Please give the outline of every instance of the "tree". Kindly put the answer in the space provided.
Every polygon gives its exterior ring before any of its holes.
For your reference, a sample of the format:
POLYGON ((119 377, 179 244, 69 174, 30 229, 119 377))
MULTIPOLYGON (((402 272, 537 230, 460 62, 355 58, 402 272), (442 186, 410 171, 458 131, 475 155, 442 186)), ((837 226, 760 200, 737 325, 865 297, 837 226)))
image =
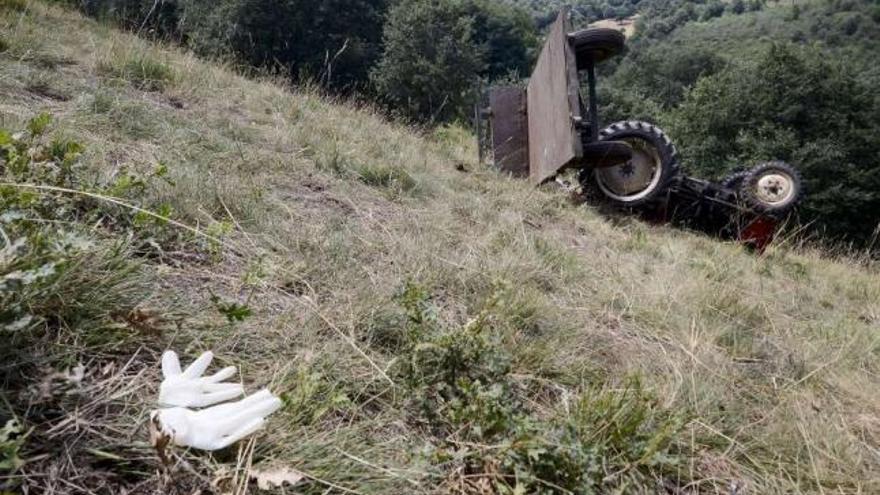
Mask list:
POLYGON ((473 18, 472 33, 473 39, 485 53, 485 66, 479 74, 491 80, 505 76, 514 71, 521 76, 528 76, 539 45, 534 24, 524 10, 508 6, 494 0, 464 0, 459 3, 460 15, 473 18))
POLYGON ((746 9, 746 5, 744 0, 733 0, 731 6, 731 10, 733 13, 738 15, 744 13, 746 9))
POLYGON ((686 89, 693 85, 700 77, 712 74, 724 67, 725 61, 713 51, 697 45, 683 45, 673 50, 669 50, 664 47, 656 47, 648 46, 632 53, 621 62, 617 70, 603 85, 624 88, 628 91, 643 95, 650 95, 652 100, 663 107, 670 108, 678 104, 684 96, 686 89))
POLYGON ((725 4, 720 0, 710 0, 705 6, 705 7, 699 20, 706 21, 713 19, 711 18, 719 17, 724 14, 725 8, 725 4))
POLYGON ((371 77, 380 95, 385 101, 411 118, 421 121, 445 120, 461 116, 473 98, 472 91, 476 77, 485 68, 485 51, 474 38, 474 18, 461 15, 460 3, 434 0, 402 0, 390 9, 384 31, 385 50, 371 77))

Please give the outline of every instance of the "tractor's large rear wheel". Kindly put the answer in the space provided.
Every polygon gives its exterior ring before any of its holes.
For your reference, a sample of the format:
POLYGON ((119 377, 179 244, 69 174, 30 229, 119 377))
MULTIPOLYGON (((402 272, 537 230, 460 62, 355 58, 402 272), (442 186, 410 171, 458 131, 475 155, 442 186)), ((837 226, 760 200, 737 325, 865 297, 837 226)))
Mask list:
POLYGON ((607 28, 588 28, 568 34, 568 38, 575 52, 576 58, 576 65, 578 70, 586 70, 590 63, 597 64, 622 52, 625 45, 625 36, 618 30, 607 28))
POLYGON ((632 158, 624 163, 610 167, 593 169, 592 178, 602 195, 617 205, 631 207, 646 205, 664 197, 671 181, 679 174, 680 168, 675 147, 663 131, 654 125, 638 121, 626 121, 613 124, 600 131, 600 141, 625 141, 632 149, 632 158))

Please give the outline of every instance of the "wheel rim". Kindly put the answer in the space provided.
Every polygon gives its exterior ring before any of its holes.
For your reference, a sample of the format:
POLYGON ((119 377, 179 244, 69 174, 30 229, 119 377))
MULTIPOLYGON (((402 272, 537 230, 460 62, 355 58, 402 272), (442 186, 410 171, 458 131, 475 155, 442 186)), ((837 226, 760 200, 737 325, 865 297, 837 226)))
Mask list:
POLYGON ((795 194, 794 180, 790 175, 784 172, 775 170, 759 177, 756 184, 755 196, 762 202, 774 206, 785 204, 791 200, 795 194))
POLYGON ((636 201, 647 196, 656 188, 662 174, 662 161, 656 149, 645 140, 637 138, 622 139, 632 146, 632 158, 625 163, 611 167, 596 169, 595 174, 597 185, 605 195, 617 201, 628 202, 636 201))

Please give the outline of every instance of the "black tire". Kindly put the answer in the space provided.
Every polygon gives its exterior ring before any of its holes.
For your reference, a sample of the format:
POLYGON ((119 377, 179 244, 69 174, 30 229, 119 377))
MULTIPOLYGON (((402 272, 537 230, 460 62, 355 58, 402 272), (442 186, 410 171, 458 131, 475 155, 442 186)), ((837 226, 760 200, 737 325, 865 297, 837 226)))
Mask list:
POLYGON ((748 175, 748 171, 739 171, 731 173, 727 176, 720 182, 720 186, 724 188, 732 190, 735 192, 739 190, 740 185, 745 177, 748 175))
POLYGON ((625 121, 612 124, 600 131, 600 141, 625 141, 633 150, 633 159, 623 164, 605 168, 596 168, 586 177, 581 177, 595 185, 603 196, 616 205, 627 207, 637 207, 653 203, 665 197, 671 182, 680 172, 677 150, 671 141, 662 130, 651 124, 638 121, 625 121))
POLYGON ((791 211, 800 200, 803 194, 803 179, 799 172, 792 166, 782 161, 773 161, 760 164, 749 170, 739 186, 739 197, 750 208, 759 213, 776 216, 781 216, 791 211))
POLYGON ((608 28, 588 28, 571 33, 567 36, 576 56, 577 70, 585 70, 591 59, 595 65, 622 52, 625 45, 625 37, 622 32, 608 28))

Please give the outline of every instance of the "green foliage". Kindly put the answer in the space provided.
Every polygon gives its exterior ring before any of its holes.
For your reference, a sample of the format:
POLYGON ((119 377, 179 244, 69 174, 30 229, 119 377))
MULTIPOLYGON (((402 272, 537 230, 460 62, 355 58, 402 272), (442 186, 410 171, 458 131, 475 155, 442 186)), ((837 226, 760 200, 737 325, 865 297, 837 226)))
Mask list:
POLYGON ((9 419, 0 430, 0 473, 6 472, 11 473, 15 471, 24 463, 19 454, 27 435, 23 431, 21 425, 15 420, 9 419))
POLYGON ((241 322, 253 315, 253 310, 246 304, 241 304, 235 301, 231 302, 222 300, 219 296, 212 294, 211 296, 211 300, 218 312, 224 316, 229 323, 241 322))
POLYGON ((634 15, 650 1, 648 0, 519 0, 509 0, 504 3, 515 5, 531 15, 539 27, 544 28, 554 21, 561 7, 570 7, 573 23, 577 26, 582 26, 601 19, 622 19, 634 15))
POLYGON ((808 194, 804 217, 834 236, 845 236, 858 241, 866 241, 877 227, 880 216, 880 165, 876 152, 880 147, 880 106, 872 88, 863 82, 851 66, 828 61, 823 52, 814 48, 799 48, 788 45, 773 45, 754 63, 736 65, 717 74, 700 80, 670 119, 672 131, 690 164, 702 174, 717 177, 739 165, 773 159, 781 159, 796 164, 805 177, 808 194))
POLYGON ((672 453, 672 440, 683 424, 680 417, 669 415, 633 380, 614 390, 590 386, 584 388, 571 411, 557 411, 553 416, 538 415, 529 409, 512 371, 513 356, 503 345, 499 329, 508 326, 498 319, 504 314, 502 291, 496 291, 477 316, 464 326, 447 326, 440 323, 428 291, 409 283, 397 298, 408 316, 407 342, 399 352, 397 373, 407 388, 417 424, 423 425, 436 440, 431 459, 438 463, 463 462, 463 471, 484 477, 499 493, 556 493, 561 489, 580 494, 602 493, 629 486, 648 486, 654 480, 675 472, 678 461, 672 453))
POLYGON ((136 30, 142 34, 162 38, 170 37, 178 39, 183 35, 180 29, 186 14, 182 6, 183 2, 178 2, 146 0, 55 0, 79 8, 89 15, 113 21, 126 28, 136 30))
POLYGON ((680 462, 672 447, 673 440, 684 424, 683 418, 670 415, 658 407, 656 399, 646 393, 637 380, 630 380, 617 389, 589 388, 576 398, 571 412, 556 418, 549 425, 534 423, 520 429, 501 463, 515 474, 514 481, 506 481, 506 487, 514 493, 529 493, 552 494, 562 488, 576 494, 611 493, 623 493, 641 487, 651 486, 660 479, 675 476, 680 462))
POLYGON ((513 74, 527 75, 530 71, 538 43, 532 26, 523 12, 486 0, 456 0, 441 2, 430 0, 403 0, 390 9, 384 31, 384 51, 381 59, 370 75, 381 98, 409 118, 421 122, 436 122, 468 117, 475 96, 474 91, 478 78, 497 79, 513 74))
MULTIPOLYGON (((650 95, 652 101, 666 108, 674 106, 680 102, 686 90, 702 77, 713 74, 726 66, 726 61, 713 50, 703 47, 682 47, 669 51, 665 45, 656 47, 648 46, 634 52, 624 59, 606 85, 619 90, 625 94, 643 94, 650 95)), ((633 119, 635 116, 627 116, 626 119, 633 119)), ((609 122, 616 119, 608 119, 609 122)))
MULTIPOLYGON (((27 131, 15 133, 0 131, 0 216, 0 333, 7 343, 0 352, 0 356, 6 363, 15 363, 27 357, 20 352, 25 348, 37 353, 36 343, 45 342, 39 349, 39 354, 76 353, 79 346, 87 346, 93 351, 118 349, 137 335, 124 321, 124 317, 140 301, 143 281, 138 264, 130 260, 131 248, 127 241, 109 241, 98 235, 92 227, 100 217, 106 222, 108 211, 96 208, 89 198, 64 191, 89 187, 82 182, 78 159, 84 148, 78 143, 57 138, 47 142, 44 136, 51 122, 50 115, 41 114, 27 123, 27 131)), ((7 384, 28 368, 27 359, 21 368, 13 365, 5 367, 0 379, 7 384)))
POLYGON ((473 98, 475 77, 484 65, 484 50, 474 37, 473 18, 461 16, 455 3, 429 0, 403 0, 390 9, 383 37, 385 48, 382 58, 372 72, 371 77, 383 98, 410 118, 420 121, 446 120, 461 116, 473 98))
MULTIPOLYGON (((396 61, 424 56, 423 51, 383 54, 389 29, 400 29, 400 23, 389 26, 388 6, 402 3, 385 0, 223 0, 219 2, 188 1, 155 3, 150 0, 88 0, 78 5, 88 14, 112 20, 139 33, 178 40, 204 55, 231 56, 252 67, 286 73, 295 81, 310 80, 338 91, 373 93, 369 74, 375 71, 380 56, 396 61)), ((512 73, 527 75, 538 43, 532 21, 524 11, 491 0, 411 1, 394 7, 399 10, 415 6, 425 16, 447 11, 446 17, 437 20, 434 27, 454 27, 450 37, 457 44, 430 56, 425 63, 410 59, 410 63, 468 70, 461 76, 470 84, 477 74, 493 79, 512 73), (473 65, 458 65, 463 59, 473 58, 473 65), (482 52, 464 53, 473 48, 472 43, 482 52), (425 12, 418 4, 428 6, 425 12)), ((153 70, 157 67, 135 65, 119 69, 121 76, 135 80, 149 89, 158 89, 167 80, 153 70)), ((451 101, 442 94, 433 100, 432 108, 443 105, 455 113, 457 101, 451 101)), ((377 89, 412 117, 408 104, 403 104, 383 86, 377 89)), ((408 80, 416 93, 423 82, 408 80)), ((422 27, 417 24, 410 27, 416 32, 422 27)))
POLYGON ((387 0, 226 0, 219 5, 194 1, 185 2, 192 43, 200 52, 224 55, 220 50, 231 50, 234 55, 252 66, 283 70, 295 78, 308 78, 333 88, 345 90, 363 89, 369 70, 380 54, 383 21, 387 5, 387 0))
POLYGON ((484 51, 484 67, 479 70, 479 76, 492 80, 507 76, 512 73, 522 78, 526 77, 531 73, 532 65, 541 47, 532 21, 524 10, 512 8, 494 0, 466 0, 459 3, 458 7, 460 16, 473 18, 473 40, 484 51))
POLYGON ((349 409, 351 402, 344 390, 326 374, 314 369, 316 367, 301 365, 292 375, 289 380, 290 391, 281 395, 285 410, 291 417, 291 424, 299 426, 308 426, 316 423, 334 411, 349 409))
POLYGON ((497 336, 493 335, 487 310, 464 327, 442 328, 434 316, 436 312, 430 305, 425 290, 409 285, 403 292, 400 299, 406 309, 410 323, 408 345, 402 348, 399 373, 412 391, 412 398, 422 417, 426 418, 435 433, 445 435, 456 434, 469 441, 489 441, 510 429, 518 406, 508 375, 510 371, 510 357, 499 348, 497 336))

